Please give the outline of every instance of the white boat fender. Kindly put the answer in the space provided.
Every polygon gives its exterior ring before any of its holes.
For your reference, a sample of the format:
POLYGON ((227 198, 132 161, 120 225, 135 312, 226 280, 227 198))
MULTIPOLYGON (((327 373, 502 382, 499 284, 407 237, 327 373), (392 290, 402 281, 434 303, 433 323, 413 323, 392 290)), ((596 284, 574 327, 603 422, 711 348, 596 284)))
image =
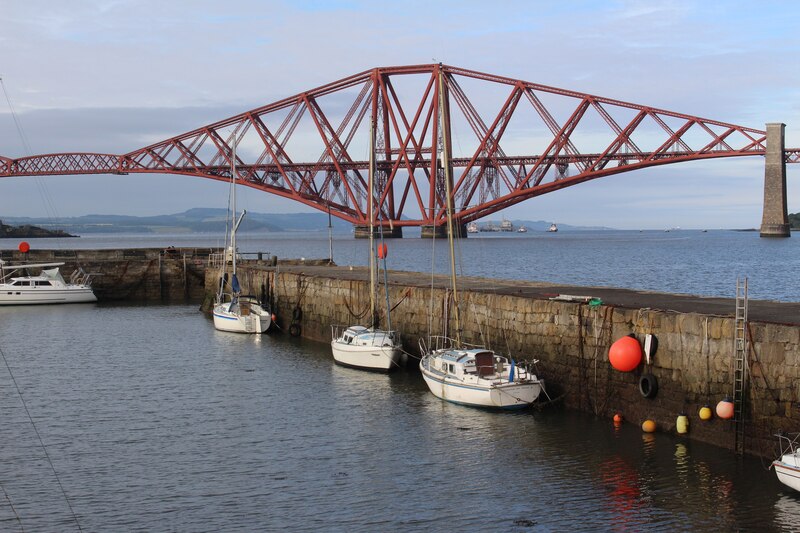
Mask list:
POLYGON ((643 397, 648 398, 654 398, 658 391, 658 383, 656 378, 653 374, 649 373, 645 373, 640 377, 639 382, 639 390, 643 397))
POLYGON ((644 351, 646 359, 647 364, 651 364, 652 357, 653 357, 657 349, 658 345, 658 341, 656 336, 651 334, 646 334, 644 344, 644 351))

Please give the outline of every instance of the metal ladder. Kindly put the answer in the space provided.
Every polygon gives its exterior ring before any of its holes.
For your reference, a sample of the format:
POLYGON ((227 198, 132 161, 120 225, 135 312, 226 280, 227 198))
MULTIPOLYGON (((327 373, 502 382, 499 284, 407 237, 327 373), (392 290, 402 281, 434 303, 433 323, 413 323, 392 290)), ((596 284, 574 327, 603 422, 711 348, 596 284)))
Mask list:
POLYGON ((748 351, 747 328, 748 299, 747 292, 747 278, 741 279, 737 277, 735 319, 733 371, 734 418, 735 426, 735 452, 741 456, 745 450, 745 425, 746 411, 745 407, 748 372, 748 351))

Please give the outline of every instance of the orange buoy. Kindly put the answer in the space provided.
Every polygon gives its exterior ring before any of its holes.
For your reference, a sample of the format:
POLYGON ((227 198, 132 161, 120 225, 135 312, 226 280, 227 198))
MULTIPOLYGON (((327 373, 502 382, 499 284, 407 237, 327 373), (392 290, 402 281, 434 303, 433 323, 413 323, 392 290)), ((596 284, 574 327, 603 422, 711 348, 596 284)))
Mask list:
POLYGON ((377 248, 377 252, 378 258, 383 259, 385 259, 388 255, 388 246, 384 243, 380 243, 377 248))
POLYGON ((647 419, 649 420, 645 420, 642 424, 642 430, 646 433, 651 433, 655 432, 656 428, 656 424, 653 420, 647 419))
POLYGON ((274 324, 277 320, 277 317, 275 313, 272 313, 271 315, 271 319, 274 324))
POLYGON ((713 415, 711 408, 707 405, 706 405, 699 410, 699 418, 704 421, 706 421, 711 419, 713 415))
POLYGON ((18 248, 20 252, 25 253, 29 252, 30 250, 30 246, 28 242, 24 241, 23 241, 19 244, 18 248))
POLYGON ((724 419, 729 419, 733 418, 734 414, 734 402, 728 397, 726 397, 718 403, 716 407, 716 413, 719 418, 724 419))
POLYGON ((642 359, 642 349, 638 340, 630 336, 625 336, 613 343, 609 350, 609 360, 612 366, 617 370, 624 372, 628 372, 634 370, 640 363, 642 359))
POLYGON ((618 413, 616 413, 613 417, 613 422, 616 424, 618 424, 622 422, 622 415, 618 413))

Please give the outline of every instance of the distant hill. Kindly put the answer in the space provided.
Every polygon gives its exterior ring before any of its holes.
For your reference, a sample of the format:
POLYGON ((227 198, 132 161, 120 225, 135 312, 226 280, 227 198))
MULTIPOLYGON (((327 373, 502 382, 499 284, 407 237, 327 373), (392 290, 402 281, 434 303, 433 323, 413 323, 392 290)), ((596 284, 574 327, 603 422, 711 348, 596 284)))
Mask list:
MULTIPOLYGON (((16 226, 33 225, 52 230, 61 230, 74 234, 109 233, 212 233, 224 234, 226 225, 227 210, 223 208, 193 208, 184 212, 175 214, 139 217, 135 216, 93 214, 77 217, 45 218, 13 217, 3 217, 3 221, 16 226)), ((282 214, 272 214, 248 212, 241 225, 240 232, 326 231, 328 226, 328 214, 319 212, 282 214)), ((514 230, 523 225, 531 232, 545 231, 551 226, 551 221, 511 220, 514 230)), ((350 233, 353 225, 332 216, 333 231, 337 233, 350 233)), ((558 230, 606 230, 612 228, 577 226, 558 223, 558 230)), ((480 228, 499 227, 502 221, 484 219, 477 222, 480 228)))
MULTIPOLYGON (((16 225, 35 225, 46 228, 59 229, 78 234, 95 233, 224 233, 227 220, 227 210, 223 208, 194 208, 181 213, 143 217, 93 214, 77 217, 45 218, 13 217, 3 217, 5 222, 16 225)), ((240 232, 271 232, 328 230, 328 214, 322 213, 267 214, 262 213, 248 212, 240 227, 240 232)), ((352 225, 333 217, 332 225, 335 232, 351 232, 352 225)))

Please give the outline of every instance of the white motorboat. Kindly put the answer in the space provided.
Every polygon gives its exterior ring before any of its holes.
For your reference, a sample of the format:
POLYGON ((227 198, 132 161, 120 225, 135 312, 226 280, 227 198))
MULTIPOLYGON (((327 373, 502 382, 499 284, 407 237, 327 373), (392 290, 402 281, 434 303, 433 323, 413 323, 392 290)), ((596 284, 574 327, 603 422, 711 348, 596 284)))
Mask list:
MULTIPOLYGON (((490 349, 462 343, 460 336, 460 316, 455 262, 453 210, 451 190, 451 167, 448 144, 443 142, 441 157, 446 191, 448 235, 450 257, 453 312, 455 339, 433 335, 428 342, 420 341, 420 369, 426 383, 433 394, 439 398, 452 402, 471 406, 508 409, 528 407, 537 399, 543 387, 537 377, 524 368, 520 368, 514 361, 498 355, 490 349)), ((443 81, 440 76, 439 83, 441 131, 446 139, 445 105, 443 81)))
POLYGON ((375 131, 373 118, 370 124, 370 154, 368 194, 369 242, 370 294, 370 326, 357 325, 353 326, 332 326, 332 338, 331 345, 334 361, 339 364, 359 369, 388 372, 400 366, 402 351, 400 335, 391 330, 391 318, 388 289, 388 277, 386 267, 387 246, 381 242, 376 254, 374 238, 374 206, 375 202, 374 185, 374 141, 375 131), (382 260, 386 303, 386 319, 388 330, 378 329, 379 316, 377 310, 377 266, 376 255, 382 260))
POLYGON ((800 491, 800 450, 798 447, 798 440, 800 437, 800 433, 794 433, 790 434, 778 434, 781 451, 780 457, 772 462, 771 467, 775 470, 778 480, 785 485, 797 491, 800 491))
POLYGON ((59 268, 65 263, 16 264, 12 265, 0 259, 0 305, 58 304, 63 303, 79 303, 96 302, 97 299, 90 285, 90 276, 79 269, 73 272, 69 281, 65 281, 61 274, 59 268), (29 270, 39 270, 39 274, 31 274, 29 270))
POLYGON ((428 347, 421 344, 421 353, 425 354, 421 362, 420 367, 424 380, 433 394, 439 398, 455 403, 481 407, 506 409, 523 408, 529 406, 538 398, 542 388, 540 381, 525 368, 520 366, 513 360, 497 355, 493 351, 478 347, 453 348, 454 340, 443 337, 432 337, 431 341, 443 347, 428 347))
POLYGON ((556 224, 554 223, 552 223, 548 229, 547 231, 550 232, 557 232, 558 230, 558 228, 556 224))
POLYGON ((213 311, 213 322, 216 329, 222 331, 242 333, 263 333, 268 330, 272 322, 272 315, 269 309, 254 296, 242 295, 236 271, 237 263, 236 233, 246 213, 245 209, 236 220, 236 197, 235 182, 237 173, 236 166, 236 140, 234 139, 231 152, 231 186, 229 206, 231 217, 230 246, 226 247, 226 252, 222 261, 220 284, 213 311), (230 278, 226 274, 228 264, 232 266, 230 278), (226 285, 230 292, 225 292, 226 285))
POLYGON ((467 233, 477 233, 480 231, 478 226, 476 222, 473 221, 468 224, 466 228, 467 233))
POLYGON ((518 233, 525 233, 529 230, 523 225, 520 225, 520 226, 517 230, 518 233))

